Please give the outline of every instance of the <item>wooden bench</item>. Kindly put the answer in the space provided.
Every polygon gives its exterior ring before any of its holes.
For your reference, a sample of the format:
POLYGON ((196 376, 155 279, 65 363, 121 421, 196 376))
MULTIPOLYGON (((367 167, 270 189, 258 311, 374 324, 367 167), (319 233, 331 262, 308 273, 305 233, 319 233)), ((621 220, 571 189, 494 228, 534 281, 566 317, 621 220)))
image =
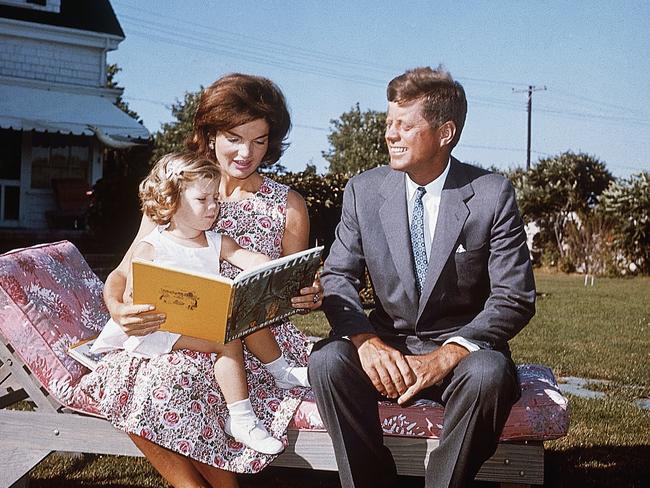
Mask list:
MULTIPOLYGON (((75 247, 66 241, 12 251, 0 256, 0 466, 0 488, 27 485, 29 470, 54 451, 142 456, 126 434, 113 428, 109 422, 98 416, 94 405, 74 387, 87 370, 65 354, 67 345, 97 333, 108 316, 100 294, 103 284, 93 273, 75 247), (29 399, 35 406, 35 411, 20 411, 7 408, 22 399, 29 399)), ((561 394, 550 370, 542 366, 524 365, 518 367, 523 397, 513 408, 495 455, 483 465, 476 479, 500 482, 503 488, 543 485, 544 473, 543 441, 564 436, 568 428, 567 401, 561 394)), ((422 476, 430 452, 437 447, 442 421, 443 408, 431 402, 421 401, 405 409, 388 402, 379 404, 386 444, 392 450, 400 474, 422 476)), ((312 397, 308 395, 298 409, 289 428, 289 447, 273 462, 275 466, 336 470, 332 444, 323 427, 312 397)))

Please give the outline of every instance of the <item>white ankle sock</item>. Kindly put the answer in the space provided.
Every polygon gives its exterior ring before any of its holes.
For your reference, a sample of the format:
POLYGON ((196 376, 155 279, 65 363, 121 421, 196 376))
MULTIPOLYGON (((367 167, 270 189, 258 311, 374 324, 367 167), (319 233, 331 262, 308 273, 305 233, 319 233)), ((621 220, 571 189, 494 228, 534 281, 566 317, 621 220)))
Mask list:
POLYGON ((259 452, 272 455, 281 452, 284 448, 283 443, 279 440, 275 438, 267 431, 265 426, 257 417, 254 412, 249 397, 243 400, 227 404, 229 415, 224 426, 224 431, 236 440, 253 449, 259 452))
POLYGON ((256 422, 258 419, 253 410, 250 398, 246 398, 246 399, 231 403, 226 405, 233 423, 236 423, 241 425, 246 424, 252 422, 250 421, 256 422))
POLYGON ((263 363, 264 367, 271 373, 276 380, 276 384, 281 388, 288 389, 298 386, 305 387, 310 387, 306 367, 296 367, 289 365, 283 355, 280 355, 277 359, 272 361, 269 363, 263 363))

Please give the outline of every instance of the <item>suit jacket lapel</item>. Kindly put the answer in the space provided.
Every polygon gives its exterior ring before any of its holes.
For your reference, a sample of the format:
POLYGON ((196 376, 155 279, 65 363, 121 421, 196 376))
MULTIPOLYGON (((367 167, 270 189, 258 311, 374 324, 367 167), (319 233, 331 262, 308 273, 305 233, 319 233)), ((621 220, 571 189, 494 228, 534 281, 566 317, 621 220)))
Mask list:
POLYGON ((406 293, 415 304, 418 300, 415 279, 414 263, 410 243, 410 233, 408 219, 404 173, 391 170, 387 175, 378 192, 384 197, 384 201, 379 210, 379 214, 381 222, 393 262, 406 293))
POLYGON ((450 255, 455 252, 455 245, 466 220, 469 214, 469 210, 465 202, 474 194, 472 187, 458 162, 455 158, 451 158, 451 166, 442 192, 435 233, 433 238, 426 279, 419 303, 418 320, 433 290, 450 255))

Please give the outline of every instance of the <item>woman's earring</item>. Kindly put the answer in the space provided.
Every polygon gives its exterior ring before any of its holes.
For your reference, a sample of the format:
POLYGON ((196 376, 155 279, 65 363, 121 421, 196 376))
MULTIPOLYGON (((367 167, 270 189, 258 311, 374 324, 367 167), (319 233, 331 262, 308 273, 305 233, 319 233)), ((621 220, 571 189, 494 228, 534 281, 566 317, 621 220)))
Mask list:
POLYGON ((215 148, 215 143, 214 139, 210 139, 208 145, 208 146, 210 150, 214 150, 215 148))

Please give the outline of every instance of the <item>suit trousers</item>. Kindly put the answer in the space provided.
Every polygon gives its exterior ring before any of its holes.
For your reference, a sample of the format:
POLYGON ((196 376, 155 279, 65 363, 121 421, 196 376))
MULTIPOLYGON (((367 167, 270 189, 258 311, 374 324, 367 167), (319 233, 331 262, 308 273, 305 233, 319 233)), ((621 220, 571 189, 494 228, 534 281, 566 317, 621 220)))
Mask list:
MULTIPOLYGON (((474 478, 483 463, 495 452, 499 437, 512 406, 520 395, 515 367, 508 353, 482 349, 466 356, 440 385, 430 387, 420 392, 417 397, 430 399, 445 405, 444 424, 439 446, 431 453, 426 469, 425 488, 465 488, 474 478)), ((383 436, 379 418, 377 401, 381 399, 361 365, 356 348, 346 338, 330 338, 318 342, 314 347, 309 360, 309 378, 314 391, 319 412, 333 442, 342 488, 397 487, 396 469, 391 453, 383 444, 383 436)), ((440 347, 432 341, 423 341, 414 336, 381 337, 388 344, 406 354, 424 354, 440 347)))

